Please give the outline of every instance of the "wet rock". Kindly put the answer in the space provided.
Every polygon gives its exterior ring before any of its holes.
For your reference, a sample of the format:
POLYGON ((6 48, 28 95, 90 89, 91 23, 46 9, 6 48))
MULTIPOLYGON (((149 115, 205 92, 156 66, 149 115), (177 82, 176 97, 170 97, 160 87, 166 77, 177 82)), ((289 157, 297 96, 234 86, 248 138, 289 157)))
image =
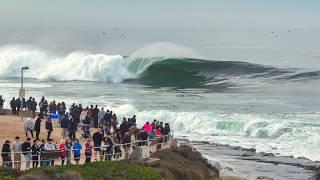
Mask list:
POLYGON ((215 168, 216 166, 216 170, 217 168, 220 172, 222 169, 222 167, 220 163, 218 162, 214 162, 210 161, 210 162, 215 168))
POLYGON ((308 161, 311 160, 305 157, 299 157, 296 159, 306 160, 308 161))
POLYGON ((243 157, 247 157, 252 156, 254 155, 251 153, 246 153, 242 154, 243 157))
POLYGON ((260 176, 255 179, 259 180, 273 180, 275 179, 265 176, 260 176))
POLYGON ((272 153, 267 153, 263 156, 274 157, 276 156, 272 153))
POLYGON ((254 152, 255 154, 256 150, 255 148, 250 148, 248 149, 247 150, 247 151, 252 152, 254 152))
POLYGON ((225 167, 224 169, 228 171, 231 171, 232 173, 233 169, 229 167, 225 167))
POLYGON ((294 156, 281 156, 279 157, 285 158, 294 159, 294 156))
POLYGON ((219 144, 213 142, 211 143, 210 144, 210 145, 215 146, 219 146, 219 144))
POLYGON ((235 146, 233 147, 232 148, 232 149, 237 150, 243 150, 243 148, 239 146, 235 146))

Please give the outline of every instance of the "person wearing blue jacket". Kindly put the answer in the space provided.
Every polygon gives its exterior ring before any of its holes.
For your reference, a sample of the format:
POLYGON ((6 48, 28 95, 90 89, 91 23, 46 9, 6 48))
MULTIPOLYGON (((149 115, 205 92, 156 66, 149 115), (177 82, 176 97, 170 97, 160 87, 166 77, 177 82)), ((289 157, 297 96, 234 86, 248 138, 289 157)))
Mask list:
POLYGON ((76 163, 76 165, 79 165, 80 158, 82 147, 82 145, 80 144, 78 139, 76 139, 74 144, 73 147, 74 159, 76 163))

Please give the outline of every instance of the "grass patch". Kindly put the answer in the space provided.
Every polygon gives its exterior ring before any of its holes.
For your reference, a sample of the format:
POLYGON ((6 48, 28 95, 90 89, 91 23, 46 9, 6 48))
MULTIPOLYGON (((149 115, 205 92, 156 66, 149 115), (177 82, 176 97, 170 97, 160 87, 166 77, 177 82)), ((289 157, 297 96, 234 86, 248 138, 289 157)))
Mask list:
POLYGON ((8 178, 6 179, 9 180, 16 178, 21 180, 28 179, 44 179, 53 180, 60 179, 81 180, 79 179, 88 180, 119 180, 123 179, 136 180, 160 180, 160 175, 156 170, 152 168, 123 161, 119 162, 111 161, 105 161, 103 162, 95 162, 88 164, 75 166, 77 165, 65 166, 57 166, 45 168, 39 168, 31 169, 29 173, 24 175, 20 176, 14 172, 14 170, 4 169, 0 170, 0 179, 8 178), (8 173, 7 171, 13 171, 8 173))

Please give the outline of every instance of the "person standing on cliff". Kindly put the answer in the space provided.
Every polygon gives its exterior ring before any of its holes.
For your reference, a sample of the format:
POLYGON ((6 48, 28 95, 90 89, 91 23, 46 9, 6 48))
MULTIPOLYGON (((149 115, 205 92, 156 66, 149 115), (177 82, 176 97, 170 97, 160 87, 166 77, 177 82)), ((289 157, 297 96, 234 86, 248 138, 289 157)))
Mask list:
POLYGON ((17 117, 18 116, 21 109, 22 112, 23 107, 21 107, 21 101, 19 97, 18 100, 17 98, 15 102, 16 112, 17 117))
POLYGON ((35 117, 35 113, 37 109, 37 101, 36 103, 35 98, 32 98, 31 106, 32 116, 34 119, 35 117))
POLYGON ((94 128, 98 128, 98 116, 100 109, 99 111, 98 105, 95 105, 95 108, 93 110, 93 126, 94 128))
POLYGON ((80 158, 81 154, 82 146, 77 138, 76 140, 75 138, 75 144, 74 142, 73 149, 74 159, 76 163, 76 165, 79 165, 80 158))
POLYGON ((39 164, 39 159, 40 145, 38 145, 38 141, 37 140, 33 140, 33 143, 31 147, 32 164, 32 168, 37 168, 39 164))
POLYGON ((41 118, 38 116, 36 119, 34 126, 34 129, 36 133, 36 140, 40 140, 39 137, 41 126, 41 118))
POLYGON ((1 94, 0 96, 0 115, 3 115, 4 114, 3 107, 5 101, 2 96, 1 94))
POLYGON ((32 113, 31 115, 32 109, 32 97, 28 97, 30 98, 26 101, 26 105, 27 113, 28 117, 31 117, 32 113))
POLYGON ((98 122, 99 128, 103 128, 104 122, 104 120, 105 112, 103 107, 101 107, 101 109, 98 114, 98 122))
POLYGON ((47 114, 45 114, 46 122, 45 126, 47 133, 47 139, 49 142, 51 134, 53 130, 53 127, 51 119, 47 114))
POLYGON ((19 171, 21 170, 21 158, 22 144, 19 142, 20 138, 18 135, 15 139, 15 143, 13 143, 12 148, 13 153, 14 157, 14 168, 19 171))
POLYGON ((12 166, 11 154, 10 141, 8 140, 6 140, 5 143, 2 148, 1 154, 3 162, 3 167, 6 167, 11 168, 12 166))
POLYGON ((65 139, 68 137, 68 133, 69 119, 69 115, 67 112, 66 115, 64 115, 60 122, 61 132, 62 138, 65 139))
POLYGON ((34 138, 33 132, 34 128, 34 124, 32 119, 29 117, 28 116, 26 123, 25 121, 24 129, 26 137, 28 137, 28 130, 30 133, 32 138, 34 138))
POLYGON ((31 156, 30 158, 31 144, 31 139, 29 138, 27 138, 25 142, 22 144, 22 148, 21 148, 23 156, 24 155, 26 163, 26 170, 28 171, 30 168, 30 164, 31 156))
POLYGON ((103 136, 101 132, 102 131, 101 129, 97 129, 95 133, 94 133, 92 137, 94 145, 94 149, 95 161, 97 161, 98 153, 99 155, 100 160, 102 160, 101 148, 102 140, 103 140, 103 136))
POLYGON ((14 97, 13 97, 11 101, 10 102, 10 106, 12 111, 12 115, 16 115, 16 101, 14 97))

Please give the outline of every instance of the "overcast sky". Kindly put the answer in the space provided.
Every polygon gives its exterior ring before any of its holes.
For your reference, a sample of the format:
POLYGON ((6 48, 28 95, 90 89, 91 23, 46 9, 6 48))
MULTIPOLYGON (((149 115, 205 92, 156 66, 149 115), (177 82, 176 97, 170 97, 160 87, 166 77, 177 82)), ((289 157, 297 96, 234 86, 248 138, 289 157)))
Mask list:
POLYGON ((316 27, 320 27, 320 0, 215 0, 115 0, 1 0, 0 13, 0 18, 1 26, 9 27, 24 26, 37 26, 41 25, 54 26, 115 26, 170 27, 301 27, 305 28, 316 27))

